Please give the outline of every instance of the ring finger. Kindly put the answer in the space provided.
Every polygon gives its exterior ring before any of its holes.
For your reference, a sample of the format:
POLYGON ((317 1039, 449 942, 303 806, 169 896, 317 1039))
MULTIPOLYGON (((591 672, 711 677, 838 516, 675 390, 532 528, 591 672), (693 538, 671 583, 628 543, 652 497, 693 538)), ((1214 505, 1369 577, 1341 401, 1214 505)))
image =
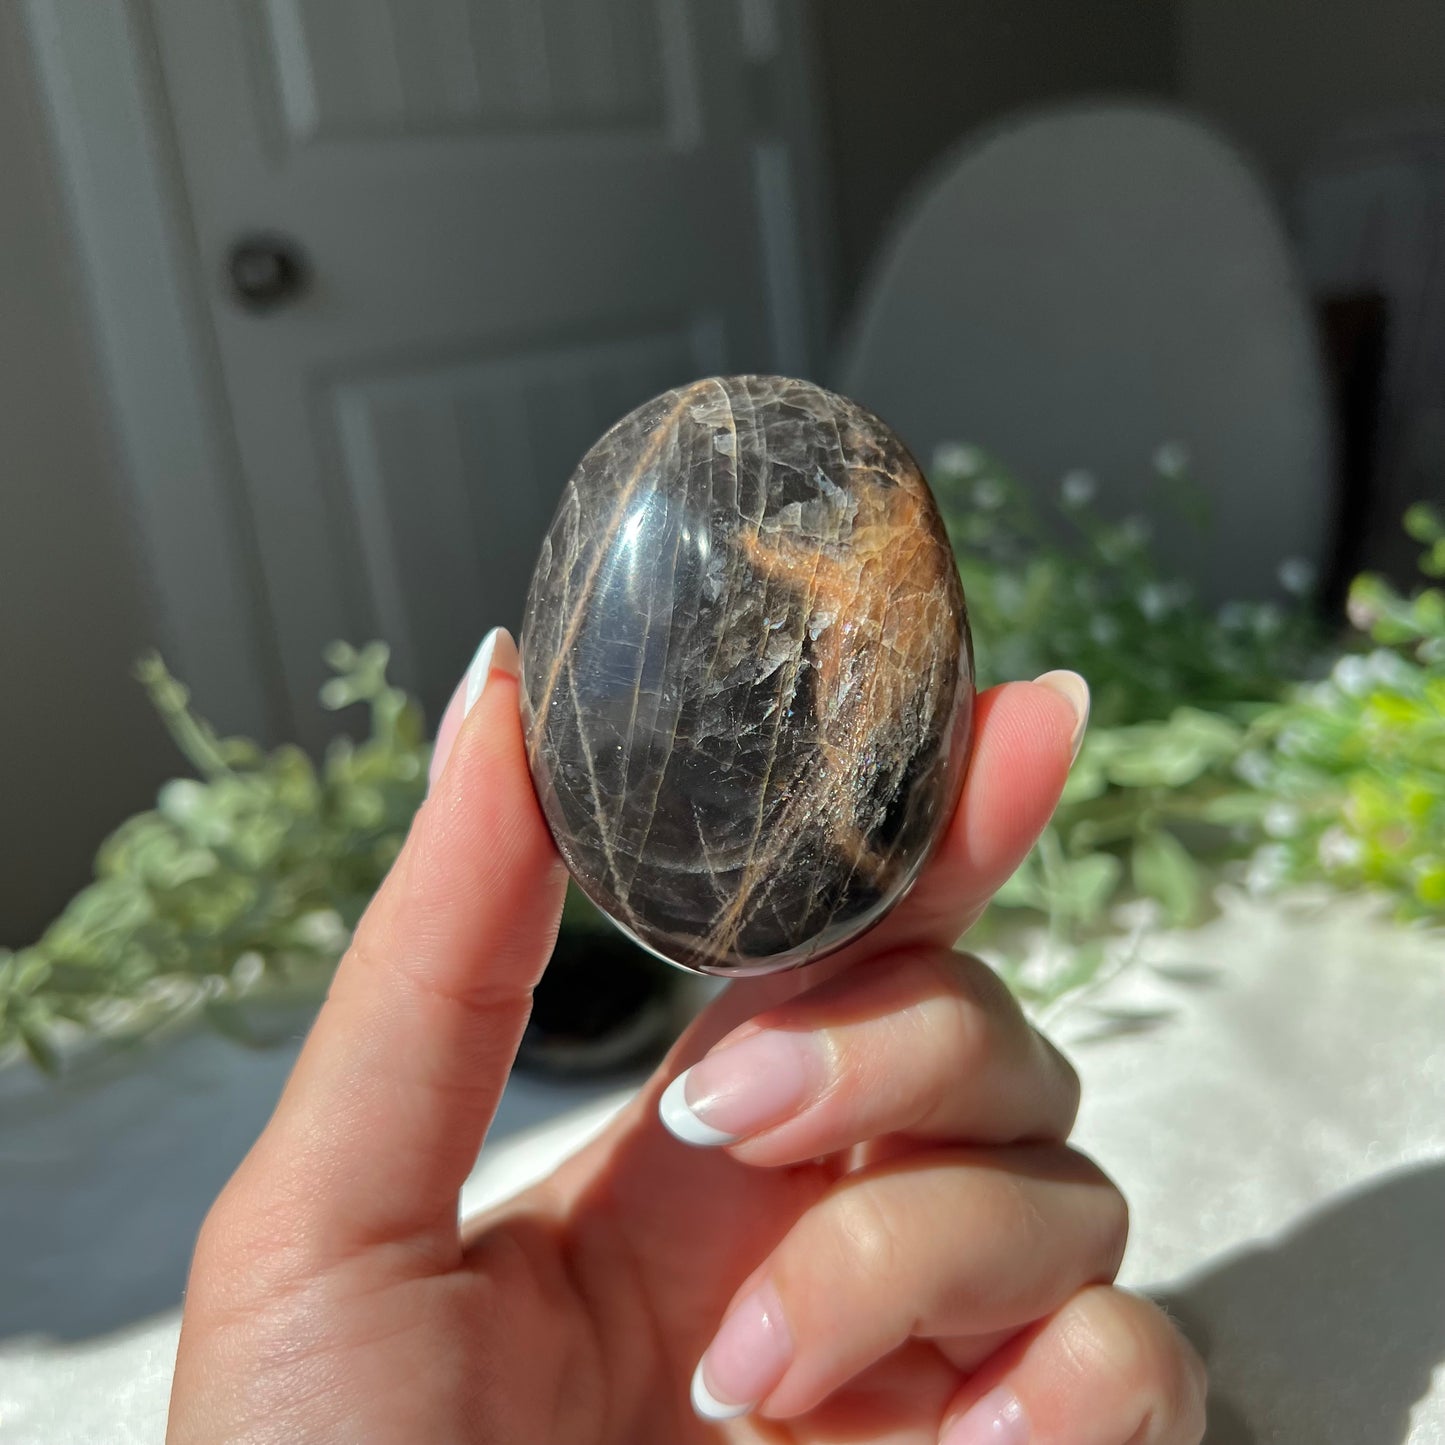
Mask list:
POLYGON ((991 1150, 937 1151, 846 1176, 802 1217, 736 1296, 696 1373, 693 1400, 702 1414, 723 1419, 756 1407, 769 1417, 788 1418, 804 1412, 913 1337, 947 1345, 1019 1329, 1047 1315, 1087 1284, 1114 1278, 1128 1228, 1123 1197, 1089 1159, 1059 1145, 991 1150))

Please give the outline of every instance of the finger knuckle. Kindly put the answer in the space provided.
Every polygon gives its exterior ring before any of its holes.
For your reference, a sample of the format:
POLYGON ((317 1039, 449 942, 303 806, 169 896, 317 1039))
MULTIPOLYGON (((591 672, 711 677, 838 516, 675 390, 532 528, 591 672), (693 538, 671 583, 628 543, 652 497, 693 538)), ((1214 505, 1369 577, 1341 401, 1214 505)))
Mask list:
POLYGON ((1008 1028, 1023 1024, 1022 1012, 1011 990, 995 971, 974 954, 949 950, 941 956, 940 966, 952 990, 967 1001, 981 1014, 994 1021, 996 1026, 1008 1028))
POLYGON ((219 1262, 233 1257, 244 1242, 248 1243, 257 1232, 257 1211, 238 1178, 233 1178, 220 1192, 207 1211, 197 1236, 196 1258, 219 1262))
POLYGON ((1069 1059, 1044 1035, 1035 1031, 1037 1046, 1051 1080, 1055 1104, 1056 1127, 1060 1137, 1067 1137, 1076 1122, 1081 1100, 1082 1085, 1078 1072, 1069 1059))
POLYGON ((978 1079, 989 1067, 995 1049, 986 1018, 965 999, 954 996, 944 999, 932 1013, 929 1021, 932 1037, 929 1042, 937 1058, 939 1080, 943 1085, 941 1103, 969 1081, 978 1079))
POLYGON ((1051 1156, 1061 1159, 1070 1179, 1086 1188, 1085 1206, 1080 1215, 1080 1259, 1087 1261, 1088 1279, 1101 1284, 1111 1283, 1122 1263, 1130 1231, 1130 1209, 1127 1199, 1114 1181, 1094 1160, 1077 1148, 1064 1146, 1051 1156))
POLYGON ((193 1258, 193 1276, 220 1279, 243 1274, 255 1282, 289 1280, 303 1272, 304 1247, 295 1225, 294 1210, 285 1192, 267 1180, 256 1181, 244 1164, 211 1205, 198 1232, 193 1258))
POLYGON ((1204 1437, 1207 1427, 1207 1406, 1208 1378, 1205 1363, 1190 1341, 1175 1330, 1183 1379, 1180 1381, 1178 1425, 1179 1445, 1197 1445, 1204 1437))
POLYGON ((846 1270, 860 1280, 885 1287, 900 1277, 902 1261, 899 1222, 873 1189, 862 1184, 843 1189, 832 1197, 825 1222, 835 1253, 846 1270))
POLYGON ((1141 1445, 1196 1445, 1204 1433, 1206 1382, 1203 1362, 1165 1314, 1150 1301, 1114 1288, 1097 1288, 1077 1297, 1069 1351, 1083 1372, 1097 1383, 1103 1382, 1137 1424, 1131 1439, 1141 1445))
POLYGON ((1012 1000, 1002 982, 979 961, 963 955, 948 954, 934 964, 941 983, 940 1042, 953 1066, 971 1072, 982 1071, 996 1051, 998 1036, 1006 1028, 1007 1012, 1012 1000))
POLYGON ((1101 1275, 1111 1282, 1117 1274, 1122 1263, 1130 1231, 1130 1209, 1126 1196, 1106 1177, 1100 1197, 1101 1223, 1100 1227, 1102 1264, 1101 1275))

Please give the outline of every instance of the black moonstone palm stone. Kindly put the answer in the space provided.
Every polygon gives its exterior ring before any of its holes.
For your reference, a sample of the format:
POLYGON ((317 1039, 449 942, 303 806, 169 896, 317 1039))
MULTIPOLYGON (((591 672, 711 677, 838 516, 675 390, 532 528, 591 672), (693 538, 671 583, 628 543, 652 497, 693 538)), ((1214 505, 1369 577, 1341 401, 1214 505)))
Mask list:
POLYGON ((717 974, 759 973, 800 964, 843 945, 877 922, 910 886, 954 809, 967 748, 973 701, 971 653, 961 586, 937 507, 914 459, 880 420, 854 403, 801 380, 745 376, 704 380, 659 396, 620 420, 588 452, 569 481, 539 556, 526 605, 522 641, 522 703, 529 759, 538 795, 564 861, 589 897, 643 946, 682 966, 717 974))

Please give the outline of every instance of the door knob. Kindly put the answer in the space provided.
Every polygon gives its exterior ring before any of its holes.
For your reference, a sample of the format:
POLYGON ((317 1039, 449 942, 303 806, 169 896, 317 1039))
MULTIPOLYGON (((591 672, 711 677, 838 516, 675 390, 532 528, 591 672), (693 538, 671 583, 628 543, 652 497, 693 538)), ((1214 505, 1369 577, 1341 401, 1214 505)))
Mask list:
POLYGON ((243 237, 232 244, 227 261, 227 273, 233 298, 243 308, 256 312, 266 312, 294 299, 303 292, 309 278, 309 267, 304 253, 294 241, 281 236, 257 234, 243 237))

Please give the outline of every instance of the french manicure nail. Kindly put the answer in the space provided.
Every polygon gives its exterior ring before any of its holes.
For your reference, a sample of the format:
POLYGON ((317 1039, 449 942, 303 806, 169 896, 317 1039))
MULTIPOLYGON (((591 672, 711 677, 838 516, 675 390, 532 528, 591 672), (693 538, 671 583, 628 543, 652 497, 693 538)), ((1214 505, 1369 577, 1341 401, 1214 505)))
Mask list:
POLYGON ((516 675, 520 669, 515 645, 505 629, 493 628, 483 639, 443 714, 434 743, 428 776, 428 789, 434 786, 441 774, 452 751, 464 719, 474 706, 492 673, 500 670, 516 675))
POLYGON ((659 1102, 660 1119, 670 1132, 685 1143, 714 1147, 731 1143, 779 1121, 798 1110, 823 1085, 824 1061, 818 1042, 811 1034, 765 1030, 717 1050, 673 1080, 659 1102))
POLYGON ((1007 1387, 999 1386, 980 1399, 941 1436, 940 1445, 1027 1445, 1031 1433, 1027 1418, 1018 1399, 1007 1387))
POLYGON ((463 708, 463 716, 469 714, 482 694, 493 667, 494 659, 500 639, 506 636, 508 645, 512 641, 504 629, 497 627, 486 634, 478 648, 467 671, 466 686, 463 708))
POLYGON ((694 1410, 701 1418, 716 1421, 731 1419, 744 1415, 777 1386, 793 1357, 793 1344, 775 1288, 767 1282, 740 1301, 728 1315, 694 1372, 691 1393, 694 1410))
POLYGON ((1035 683, 1048 688, 1064 698, 1069 704, 1075 715, 1075 723, 1071 738, 1073 757, 1077 758, 1088 724, 1090 709, 1090 690, 1087 682, 1079 673, 1069 670, 1054 670, 1035 678, 1035 683))

